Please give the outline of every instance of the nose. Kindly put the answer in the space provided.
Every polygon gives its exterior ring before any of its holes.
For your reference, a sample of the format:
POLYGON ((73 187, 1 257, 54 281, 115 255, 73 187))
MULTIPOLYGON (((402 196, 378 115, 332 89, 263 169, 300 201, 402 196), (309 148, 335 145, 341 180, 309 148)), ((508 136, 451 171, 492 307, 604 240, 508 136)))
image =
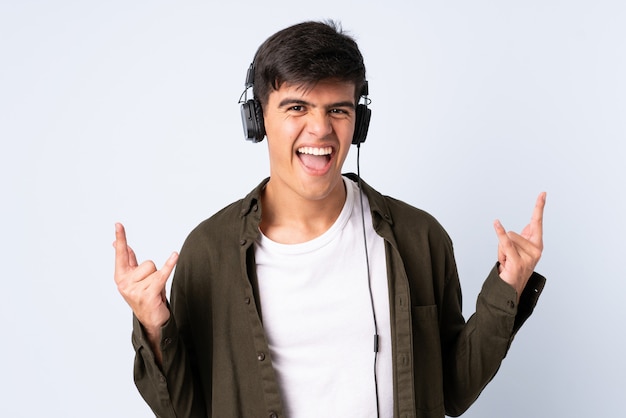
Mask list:
POLYGON ((321 111, 310 112, 308 116, 307 125, 307 129, 309 133, 319 138, 323 138, 329 135, 333 130, 331 121, 331 117, 325 111, 319 110, 321 111))

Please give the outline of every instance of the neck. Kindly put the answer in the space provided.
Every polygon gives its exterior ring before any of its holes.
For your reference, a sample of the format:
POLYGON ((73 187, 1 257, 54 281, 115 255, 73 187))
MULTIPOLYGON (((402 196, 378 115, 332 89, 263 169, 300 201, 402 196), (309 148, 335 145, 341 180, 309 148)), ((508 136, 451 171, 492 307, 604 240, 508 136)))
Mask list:
POLYGON ((314 200, 305 198, 288 192, 272 183, 271 178, 261 196, 263 208, 263 212, 260 227, 264 235, 276 242, 287 244, 295 244, 305 242, 320 236, 330 228, 339 216, 345 203, 346 197, 345 185, 342 178, 326 197, 314 200))

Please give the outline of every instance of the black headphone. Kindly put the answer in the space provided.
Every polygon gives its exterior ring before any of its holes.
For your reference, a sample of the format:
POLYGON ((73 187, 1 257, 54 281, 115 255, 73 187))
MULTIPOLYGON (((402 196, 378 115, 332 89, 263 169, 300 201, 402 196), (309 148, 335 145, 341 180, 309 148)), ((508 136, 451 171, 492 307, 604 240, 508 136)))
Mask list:
MULTIPOLYGON (((253 88, 254 80, 254 64, 251 64, 247 72, 245 85, 245 89, 240 98, 242 121, 245 139, 256 143, 262 141, 265 136, 265 132, 264 121, 260 102, 253 97, 252 99, 247 99, 247 93, 250 88, 253 88)), ((359 145, 365 141, 367 134, 371 117, 371 110, 367 106, 370 102, 368 95, 368 83, 366 80, 360 95, 364 103, 357 104, 356 109, 356 117, 354 134, 352 140, 352 144, 359 145)))

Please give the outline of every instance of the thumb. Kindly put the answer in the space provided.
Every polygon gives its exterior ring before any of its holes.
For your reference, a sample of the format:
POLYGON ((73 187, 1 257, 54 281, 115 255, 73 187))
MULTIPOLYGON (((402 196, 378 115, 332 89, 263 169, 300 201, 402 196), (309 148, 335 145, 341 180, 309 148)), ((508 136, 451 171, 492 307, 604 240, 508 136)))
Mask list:
POLYGON ((173 270, 177 262, 178 258, 178 252, 173 252, 163 265, 159 272, 160 274, 160 279, 156 282, 158 282, 158 286, 164 289, 165 285, 173 270))

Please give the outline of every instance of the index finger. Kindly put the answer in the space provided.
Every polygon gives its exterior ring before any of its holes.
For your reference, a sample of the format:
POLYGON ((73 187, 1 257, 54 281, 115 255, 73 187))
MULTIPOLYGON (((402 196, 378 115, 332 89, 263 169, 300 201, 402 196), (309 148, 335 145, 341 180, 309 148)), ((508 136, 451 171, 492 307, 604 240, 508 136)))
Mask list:
POLYGON ((115 245, 115 270, 120 271, 128 267, 129 263, 129 259, 127 242, 125 232, 124 226, 120 223, 115 223, 115 234, 116 238, 115 245))

